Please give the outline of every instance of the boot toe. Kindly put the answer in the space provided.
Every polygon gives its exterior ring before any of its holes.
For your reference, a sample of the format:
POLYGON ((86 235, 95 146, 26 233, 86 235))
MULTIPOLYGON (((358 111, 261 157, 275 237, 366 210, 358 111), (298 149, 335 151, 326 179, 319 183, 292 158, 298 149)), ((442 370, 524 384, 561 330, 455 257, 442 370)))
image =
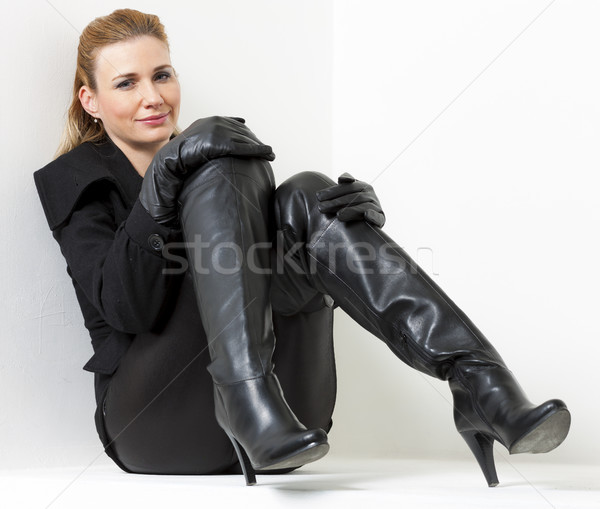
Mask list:
POLYGON ((527 453, 546 453, 558 447, 565 439, 570 429, 571 417, 565 403, 560 400, 549 400, 535 409, 540 415, 535 424, 521 437, 512 444, 509 449, 510 454, 527 453))
MULTIPOLYGON (((329 445, 325 436, 325 440, 320 439, 313 441, 309 441, 303 448, 297 449, 283 457, 279 456, 278 460, 274 463, 260 466, 255 466, 255 469, 266 470, 264 471, 279 469, 296 468, 312 462, 316 461, 326 455, 329 450, 329 445)), ((319 429, 313 431, 325 433, 324 431, 319 429)), ((320 435, 320 433, 315 433, 316 435, 320 435)))

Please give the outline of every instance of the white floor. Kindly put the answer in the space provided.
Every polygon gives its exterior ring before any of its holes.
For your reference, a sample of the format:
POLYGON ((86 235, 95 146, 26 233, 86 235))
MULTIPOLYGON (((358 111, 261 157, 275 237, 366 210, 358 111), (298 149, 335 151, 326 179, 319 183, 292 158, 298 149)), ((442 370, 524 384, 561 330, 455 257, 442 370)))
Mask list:
POLYGON ((155 476, 126 474, 110 463, 96 464, 87 469, 57 469, 41 471, 0 471, 0 508, 5 509, 42 509, 197 508, 287 508, 300 507, 312 509, 326 507, 373 509, 383 507, 463 509, 467 508, 556 509, 600 508, 600 466, 566 465, 539 462, 497 465, 501 484, 495 488, 488 488, 474 462, 459 462, 424 460, 344 459, 330 456, 291 474, 280 476, 260 475, 256 486, 246 487, 241 476, 155 476))

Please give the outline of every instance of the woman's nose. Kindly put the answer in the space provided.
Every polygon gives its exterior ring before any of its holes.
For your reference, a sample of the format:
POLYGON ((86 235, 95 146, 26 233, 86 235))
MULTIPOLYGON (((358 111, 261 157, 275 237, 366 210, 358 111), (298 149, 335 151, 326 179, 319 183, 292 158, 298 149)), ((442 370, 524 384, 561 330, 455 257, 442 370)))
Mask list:
POLYGON ((162 105, 164 101, 156 84, 152 83, 148 83, 140 88, 140 93, 142 97, 143 102, 145 107, 158 107, 162 105))

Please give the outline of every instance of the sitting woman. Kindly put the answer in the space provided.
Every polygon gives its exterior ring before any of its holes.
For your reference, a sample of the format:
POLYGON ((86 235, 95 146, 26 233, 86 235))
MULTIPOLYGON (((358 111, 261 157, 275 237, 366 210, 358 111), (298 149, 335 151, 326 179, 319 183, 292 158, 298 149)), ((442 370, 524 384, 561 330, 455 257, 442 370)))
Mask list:
POLYGON ((491 447, 496 440, 512 453, 547 452, 558 446, 567 436, 571 417, 563 401, 553 399, 537 406, 530 402, 496 350, 472 322, 383 230, 384 216, 372 187, 344 173, 337 184, 324 175, 305 171, 277 186, 269 163, 274 157, 271 147, 261 143, 240 118, 214 117, 198 120, 180 134, 176 128, 180 105, 180 84, 171 62, 165 30, 157 17, 124 8, 92 21, 81 34, 72 102, 60 156, 34 175, 51 231, 64 255, 95 353, 84 368, 95 373, 96 425, 107 454, 126 472, 170 474, 244 473, 247 484, 255 483, 255 471, 287 472, 326 455, 336 389, 332 333, 333 308, 337 306, 388 346, 397 357, 419 371, 449 382, 453 394, 455 426, 475 455, 490 486, 498 484, 491 447), (369 246, 370 257, 357 247, 369 246))

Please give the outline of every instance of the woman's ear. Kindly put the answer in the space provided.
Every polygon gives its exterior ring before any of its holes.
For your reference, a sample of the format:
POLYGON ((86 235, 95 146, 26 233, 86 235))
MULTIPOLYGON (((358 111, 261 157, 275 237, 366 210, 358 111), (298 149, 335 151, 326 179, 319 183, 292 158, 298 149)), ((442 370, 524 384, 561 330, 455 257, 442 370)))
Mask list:
POLYGON ((89 114, 95 118, 97 118, 98 110, 97 105, 96 96, 95 92, 88 87, 84 85, 79 89, 78 97, 81 103, 84 110, 89 114))

